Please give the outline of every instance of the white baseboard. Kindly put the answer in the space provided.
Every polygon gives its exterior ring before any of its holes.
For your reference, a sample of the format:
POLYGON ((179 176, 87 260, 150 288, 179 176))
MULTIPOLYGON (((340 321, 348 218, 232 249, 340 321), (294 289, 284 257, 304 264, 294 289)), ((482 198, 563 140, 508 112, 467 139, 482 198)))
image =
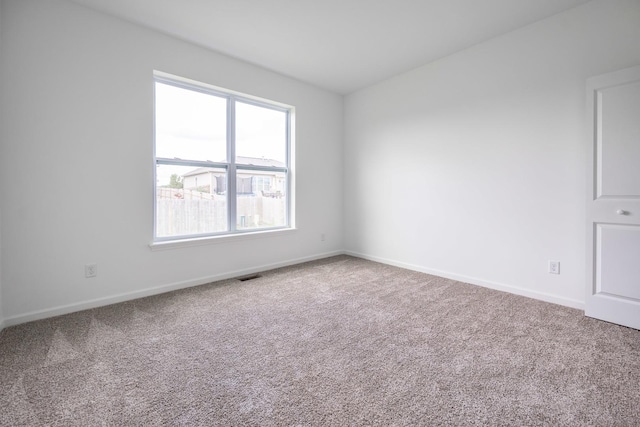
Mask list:
POLYGON ((554 295, 522 288, 516 286, 489 281, 481 279, 415 265, 380 257, 359 253, 352 251, 345 251, 344 254, 398 267, 433 275, 496 290, 502 291, 535 299, 577 309, 584 310, 584 302, 554 295))
POLYGON ((7 318, 0 322, 0 330, 5 327, 66 314, 145 297, 196 286, 274 269, 329 257, 344 254, 344 251, 333 251, 306 257, 298 258, 280 262, 239 270, 232 271, 215 275, 169 284, 162 285, 155 287, 92 300, 85 301, 27 313, 7 318))
POLYGON ((584 310, 584 302, 526 289, 515 286, 494 282, 402 262, 352 251, 335 251, 329 252, 245 269, 174 283, 122 294, 75 303, 27 313, 3 319, 0 319, 0 331, 4 328, 19 324, 98 307, 136 299, 191 287, 213 282, 297 264, 343 254, 399 267, 501 291, 532 298, 573 308, 584 310))

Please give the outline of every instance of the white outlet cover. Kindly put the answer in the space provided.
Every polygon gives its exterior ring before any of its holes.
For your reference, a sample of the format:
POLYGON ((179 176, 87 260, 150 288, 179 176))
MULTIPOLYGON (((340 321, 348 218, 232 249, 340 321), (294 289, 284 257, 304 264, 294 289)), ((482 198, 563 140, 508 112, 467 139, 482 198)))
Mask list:
POLYGON ((560 274, 560 262, 558 261, 549 261, 548 270, 549 273, 554 274, 560 274))
POLYGON ((87 278, 96 277, 97 275, 97 264, 86 264, 85 267, 85 277, 87 278))

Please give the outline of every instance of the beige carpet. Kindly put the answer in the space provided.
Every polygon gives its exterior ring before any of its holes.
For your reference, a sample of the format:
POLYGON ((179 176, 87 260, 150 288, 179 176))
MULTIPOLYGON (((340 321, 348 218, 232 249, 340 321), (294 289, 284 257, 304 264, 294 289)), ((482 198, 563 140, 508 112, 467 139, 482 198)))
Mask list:
POLYGON ((640 425, 640 332, 587 318, 576 310, 354 258, 342 256, 263 273, 263 277, 245 282, 231 280, 8 328, 0 334, 0 424, 4 426, 37 425, 73 426, 180 425, 552 425, 635 426, 640 425))

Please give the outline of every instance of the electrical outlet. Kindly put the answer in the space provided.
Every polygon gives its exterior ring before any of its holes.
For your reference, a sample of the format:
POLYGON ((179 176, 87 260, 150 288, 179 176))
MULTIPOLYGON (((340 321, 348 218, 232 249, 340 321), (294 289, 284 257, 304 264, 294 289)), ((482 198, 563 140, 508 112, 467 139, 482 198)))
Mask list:
POLYGON ((326 236, 325 233, 321 233, 320 239, 321 241, 325 241, 326 240, 326 236))
POLYGON ((558 261, 549 261, 548 268, 548 272, 551 274, 560 274, 560 262, 558 261))
POLYGON ((88 278, 96 277, 97 275, 97 264, 93 263, 94 264, 86 264, 85 267, 85 277, 88 278))

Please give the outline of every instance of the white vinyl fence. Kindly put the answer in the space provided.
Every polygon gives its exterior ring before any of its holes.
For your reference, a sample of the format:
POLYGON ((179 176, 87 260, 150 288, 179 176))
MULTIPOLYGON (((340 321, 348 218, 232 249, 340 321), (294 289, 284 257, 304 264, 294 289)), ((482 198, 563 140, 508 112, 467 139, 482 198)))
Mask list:
MULTIPOLYGON (((201 198, 194 194, 186 194, 181 190, 171 189, 170 196, 158 194, 156 212, 156 233, 158 237, 201 234, 227 231, 227 201, 225 195, 211 195, 204 193, 207 197, 201 198)), ((286 198, 264 197, 260 195, 252 195, 250 196, 239 196, 237 202, 237 218, 236 225, 238 229, 245 229, 271 227, 285 225, 286 217, 286 198)))

